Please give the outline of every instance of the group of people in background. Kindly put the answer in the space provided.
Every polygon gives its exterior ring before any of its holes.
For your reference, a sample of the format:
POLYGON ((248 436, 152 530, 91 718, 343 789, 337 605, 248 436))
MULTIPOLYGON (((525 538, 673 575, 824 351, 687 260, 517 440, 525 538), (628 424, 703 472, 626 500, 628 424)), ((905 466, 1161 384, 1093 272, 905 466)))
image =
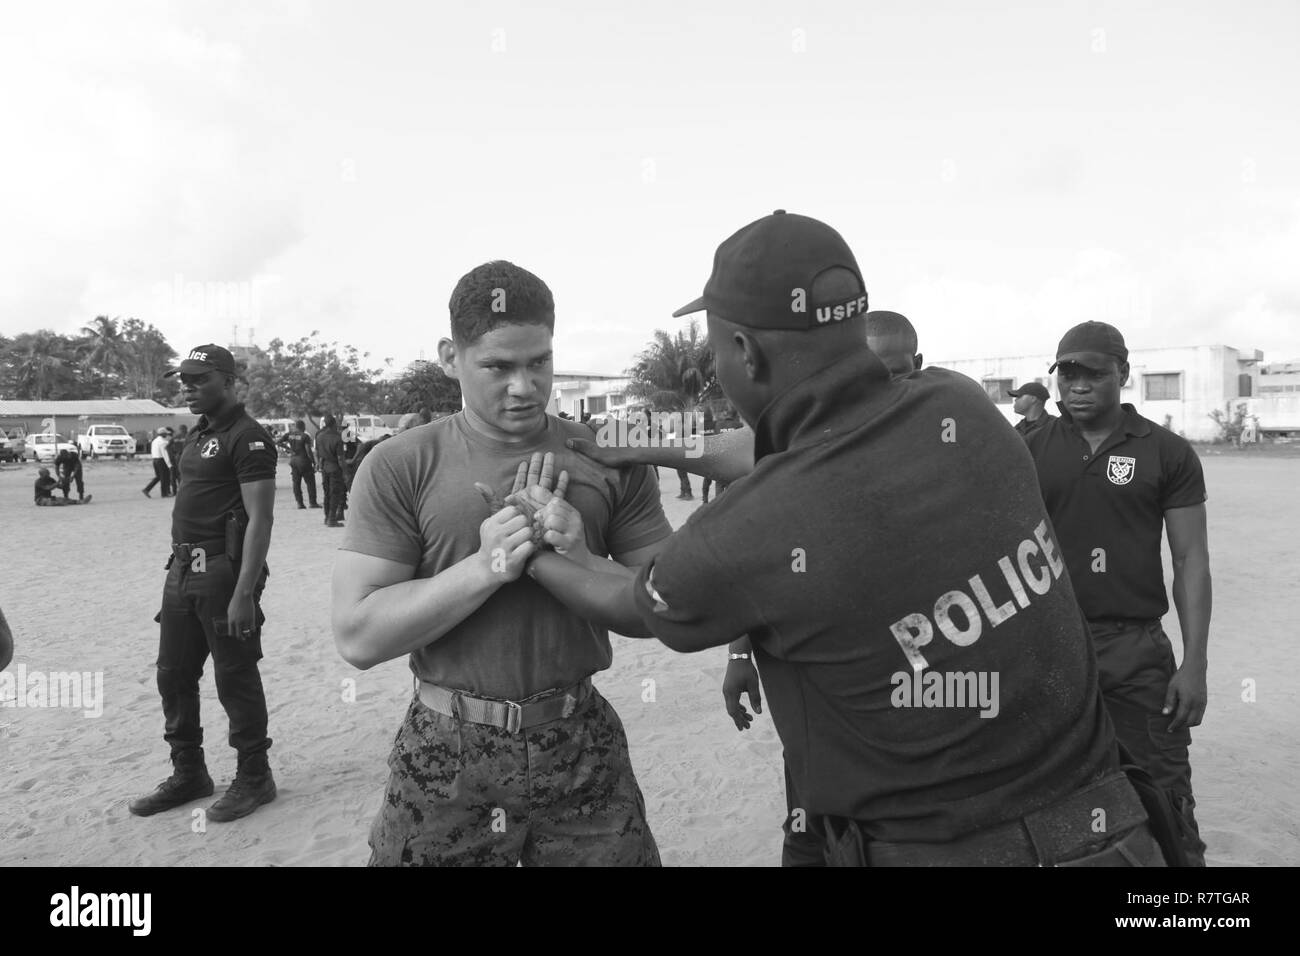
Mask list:
POLYGON ((150 455, 155 477, 141 490, 147 498, 155 486, 161 485, 161 497, 165 498, 174 496, 180 485, 180 457, 188 437, 189 427, 181 424, 176 430, 164 425, 158 428, 150 445, 150 455))

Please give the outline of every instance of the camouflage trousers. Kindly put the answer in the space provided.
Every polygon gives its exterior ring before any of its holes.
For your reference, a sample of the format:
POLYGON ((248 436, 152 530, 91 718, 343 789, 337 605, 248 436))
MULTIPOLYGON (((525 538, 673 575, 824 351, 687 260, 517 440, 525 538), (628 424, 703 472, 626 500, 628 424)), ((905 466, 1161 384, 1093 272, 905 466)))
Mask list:
POLYGON ((371 866, 552 865, 659 866, 659 853, 645 817, 644 801, 631 767, 623 726, 612 706, 594 689, 571 716, 514 733, 430 711, 416 695, 397 734, 388 763, 391 772, 383 803, 370 832, 371 866))

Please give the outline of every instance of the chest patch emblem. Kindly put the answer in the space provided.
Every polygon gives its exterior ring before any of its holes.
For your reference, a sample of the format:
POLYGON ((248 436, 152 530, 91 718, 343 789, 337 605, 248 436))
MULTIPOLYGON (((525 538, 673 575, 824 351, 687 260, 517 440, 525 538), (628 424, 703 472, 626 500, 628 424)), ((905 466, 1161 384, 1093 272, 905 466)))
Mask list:
POLYGON ((207 459, 213 457, 219 453, 220 449, 220 444, 218 439, 214 437, 207 440, 202 447, 200 454, 202 458, 207 459))
POLYGON ((1131 482, 1135 470, 1136 460, 1131 457, 1117 456, 1113 455, 1109 457, 1105 476, 1115 485, 1125 485, 1131 482))

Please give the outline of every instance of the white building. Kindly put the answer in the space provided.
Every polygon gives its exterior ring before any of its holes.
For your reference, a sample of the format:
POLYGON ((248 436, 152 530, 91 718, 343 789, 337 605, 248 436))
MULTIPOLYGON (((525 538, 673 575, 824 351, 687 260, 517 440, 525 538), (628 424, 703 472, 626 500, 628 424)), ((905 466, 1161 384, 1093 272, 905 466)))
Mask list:
MULTIPOLYGON (((1258 350, 1209 345, 1133 350, 1129 354, 1130 378, 1121 391, 1121 401, 1132 404, 1141 415, 1194 441, 1208 441, 1220 436, 1219 428, 1209 414, 1214 410, 1225 411, 1244 404, 1247 415, 1257 417, 1262 435, 1300 435, 1300 362, 1262 367, 1263 353, 1258 350)), ((1018 420, 1006 391, 1035 380, 1044 384, 1054 399, 1058 399, 1054 376, 1046 372, 1056 359, 1051 354, 1022 356, 936 361, 932 364, 958 371, 983 384, 990 397, 1011 423, 1018 420)), ((1060 413, 1055 407, 1048 407, 1053 414, 1060 413)))
POLYGON ((629 404, 637 404, 629 399, 627 393, 630 381, 627 377, 597 373, 557 372, 553 374, 552 395, 546 411, 555 415, 564 412, 580 422, 584 413, 597 416, 622 413, 629 404))

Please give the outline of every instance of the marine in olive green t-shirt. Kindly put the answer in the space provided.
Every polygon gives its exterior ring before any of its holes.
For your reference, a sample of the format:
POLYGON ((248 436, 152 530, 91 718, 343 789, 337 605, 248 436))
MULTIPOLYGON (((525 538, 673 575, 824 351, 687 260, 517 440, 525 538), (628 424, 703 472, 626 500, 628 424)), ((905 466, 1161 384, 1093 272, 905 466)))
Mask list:
MULTIPOLYGON (((556 473, 565 468, 570 476, 567 500, 581 513, 589 551, 594 555, 615 557, 666 539, 672 532, 661 507, 658 483, 649 467, 604 468, 567 449, 564 439, 593 437, 588 427, 547 415, 546 428, 524 442, 508 443, 490 438, 470 428, 462 412, 436 422, 408 430, 377 446, 365 459, 355 479, 343 549, 413 566, 416 579, 430 578, 480 549, 480 526, 489 511, 473 484, 480 481, 508 494, 519 463, 535 452, 553 452, 556 473)), ((575 615, 526 574, 496 590, 482 605, 442 637, 410 654, 410 668, 422 680, 485 697, 521 700, 548 689, 567 686, 611 665, 612 654, 607 631, 575 615)))

